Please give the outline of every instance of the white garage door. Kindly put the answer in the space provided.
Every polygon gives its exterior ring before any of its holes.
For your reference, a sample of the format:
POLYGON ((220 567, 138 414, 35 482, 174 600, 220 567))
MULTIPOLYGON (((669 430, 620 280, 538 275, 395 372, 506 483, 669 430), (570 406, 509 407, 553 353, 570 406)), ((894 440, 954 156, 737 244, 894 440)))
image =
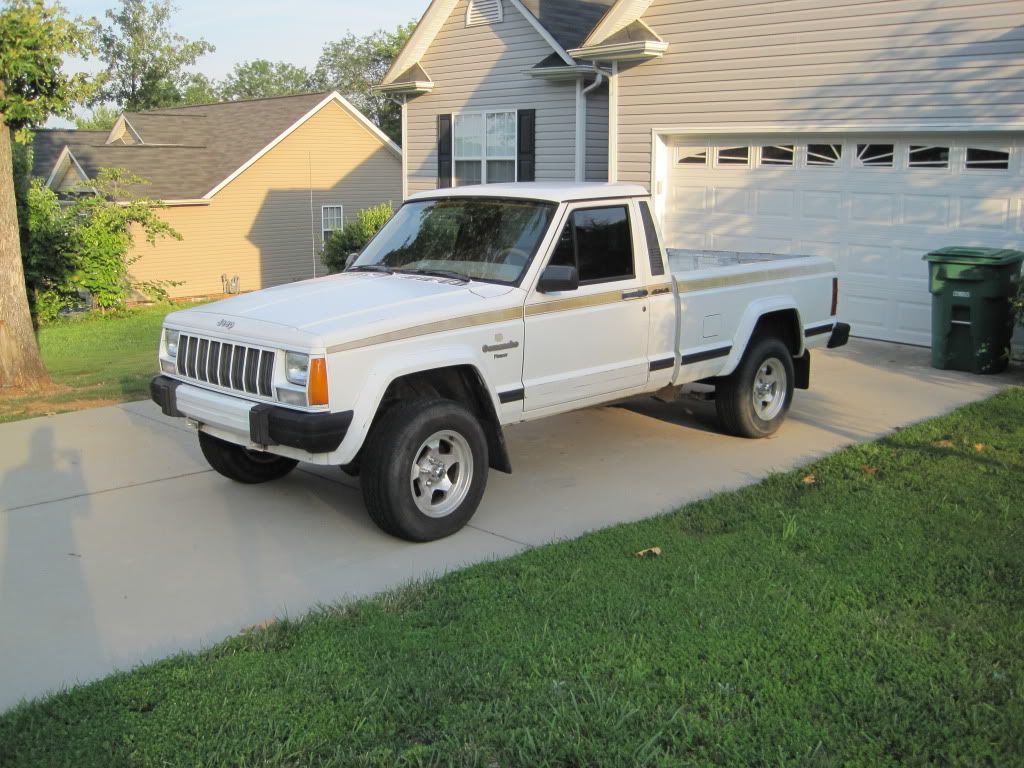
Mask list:
POLYGON ((1024 144, 1020 135, 930 134, 923 136, 806 136, 669 137, 657 186, 666 239, 671 247, 825 255, 834 258, 842 280, 841 313, 860 336, 924 345, 930 344, 930 302, 923 253, 948 244, 1024 248, 1024 144))

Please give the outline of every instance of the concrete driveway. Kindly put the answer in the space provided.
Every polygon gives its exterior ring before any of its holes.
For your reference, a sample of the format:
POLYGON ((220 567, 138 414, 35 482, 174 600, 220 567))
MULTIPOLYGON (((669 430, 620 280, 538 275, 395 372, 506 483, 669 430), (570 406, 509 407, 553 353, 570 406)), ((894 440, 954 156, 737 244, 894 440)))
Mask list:
POLYGON ((333 468, 304 467, 279 483, 255 487, 233 484, 209 470, 184 422, 164 418, 150 402, 134 403, 0 426, 0 707, 182 650, 202 648, 257 622, 283 615, 296 616, 316 605, 349 599, 607 525, 646 517, 713 493, 751 483, 773 471, 790 468, 844 446, 941 413, 1024 380, 1020 372, 985 378, 930 369, 926 350, 855 339, 845 350, 815 355, 810 392, 798 392, 790 418, 777 437, 751 442, 716 434, 711 404, 638 401, 619 407, 595 408, 507 430, 516 474, 492 473, 485 500, 469 528, 446 540, 414 546, 382 535, 366 517, 356 483, 333 468))

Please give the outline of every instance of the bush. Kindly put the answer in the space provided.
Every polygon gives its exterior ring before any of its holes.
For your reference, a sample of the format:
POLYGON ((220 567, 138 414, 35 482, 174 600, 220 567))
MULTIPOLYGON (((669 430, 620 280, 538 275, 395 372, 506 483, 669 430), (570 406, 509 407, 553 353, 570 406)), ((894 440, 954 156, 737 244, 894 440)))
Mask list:
POLYGON ((128 255, 134 243, 133 228, 138 227, 150 244, 165 236, 181 239, 181 235, 156 215, 157 202, 135 195, 131 190, 145 181, 122 169, 103 169, 90 183, 96 194, 84 191, 63 207, 56 194, 37 179, 33 180, 26 194, 23 241, 26 278, 37 322, 50 321, 66 310, 86 304, 104 311, 121 307, 134 290, 154 299, 165 299, 171 281, 139 282, 130 280, 129 267, 139 258, 128 255))
POLYGON ((357 212, 356 220, 333 232, 324 245, 323 261, 332 273, 344 270, 346 260, 350 254, 361 251, 371 239, 393 217, 394 209, 389 201, 357 212))

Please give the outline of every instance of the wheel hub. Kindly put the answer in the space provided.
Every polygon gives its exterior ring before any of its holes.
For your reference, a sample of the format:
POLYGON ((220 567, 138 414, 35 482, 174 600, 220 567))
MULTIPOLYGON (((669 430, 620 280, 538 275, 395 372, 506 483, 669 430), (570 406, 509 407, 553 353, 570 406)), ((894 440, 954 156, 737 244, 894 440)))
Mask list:
POLYGON ((472 452, 468 442, 461 434, 450 430, 432 434, 420 447, 414 456, 410 474, 410 491, 418 509, 427 516, 437 518, 444 517, 455 511, 466 497, 472 482, 473 464, 472 452))
POLYGON ((786 370, 781 361, 774 357, 770 357, 765 360, 758 369, 754 381, 752 395, 753 405, 756 416, 763 421, 771 421, 781 412, 785 404, 787 388, 787 377, 786 370))

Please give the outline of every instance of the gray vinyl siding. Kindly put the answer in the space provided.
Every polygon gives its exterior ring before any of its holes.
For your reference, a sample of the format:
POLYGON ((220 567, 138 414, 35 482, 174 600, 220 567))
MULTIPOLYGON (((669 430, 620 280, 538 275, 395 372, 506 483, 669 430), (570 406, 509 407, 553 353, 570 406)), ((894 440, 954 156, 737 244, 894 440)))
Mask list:
POLYGON ((466 0, 460 0, 420 63, 436 85, 431 93, 411 98, 407 108, 407 161, 410 193, 435 188, 437 184, 436 119, 438 114, 495 109, 536 109, 536 180, 571 180, 574 175, 575 134, 575 83, 552 84, 529 76, 525 71, 552 53, 550 46, 511 3, 505 3, 503 22, 465 27, 466 0))
POLYGON ((879 0, 854 4, 839 0, 795 0, 738 4, 730 0, 655 0, 642 19, 671 45, 663 58, 627 67, 620 73, 619 180, 648 184, 651 177, 651 127, 699 127, 787 125, 918 125, 954 123, 978 127, 1024 121, 1024 4, 1018 0, 958 0, 957 4, 924 0, 879 0))
POLYGON ((585 181, 608 181, 608 90, 606 85, 588 94, 586 112, 587 119, 585 181))

